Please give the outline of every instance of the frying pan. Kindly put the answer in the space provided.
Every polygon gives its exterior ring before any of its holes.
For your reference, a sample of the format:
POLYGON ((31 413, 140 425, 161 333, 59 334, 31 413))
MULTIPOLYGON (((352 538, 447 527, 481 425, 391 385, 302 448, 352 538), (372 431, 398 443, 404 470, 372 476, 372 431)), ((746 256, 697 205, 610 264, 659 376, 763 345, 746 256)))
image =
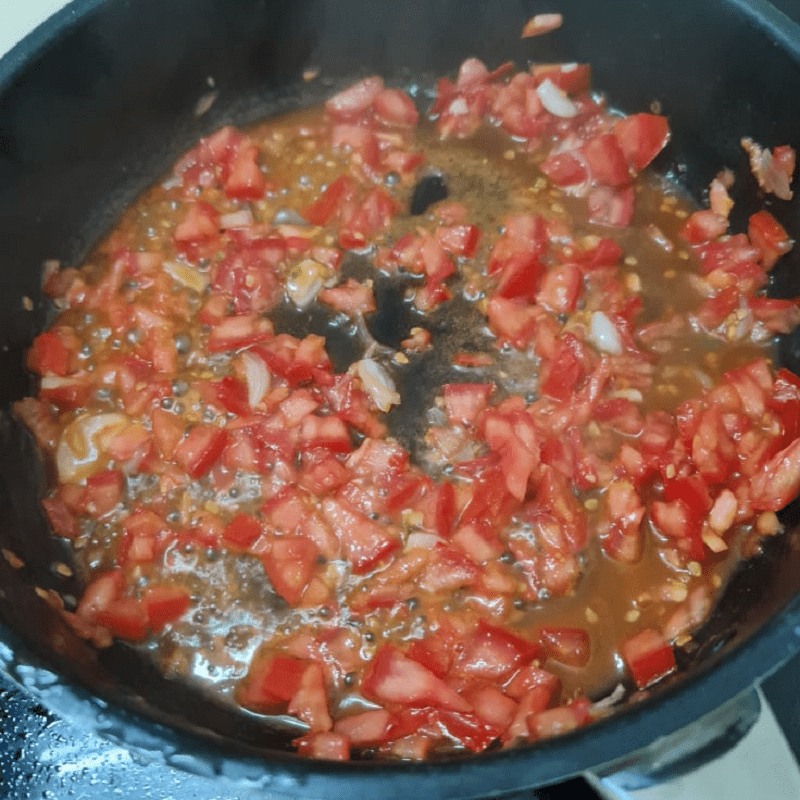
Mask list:
MULTIPOLYGON (((81 587, 52 569, 55 562, 70 562, 67 548, 49 536, 38 505, 46 475, 30 438, 10 417, 9 403, 35 390, 23 366, 25 348, 47 322, 49 309, 40 292, 40 267, 47 258, 77 265, 125 206, 169 168, 175 157, 199 137, 230 121, 238 125, 315 102, 357 77, 378 72, 392 85, 431 85, 434 76, 454 71, 465 57, 475 55, 493 66, 502 61, 589 61, 595 81, 622 111, 646 110, 654 100, 669 118, 674 137, 657 168, 672 173, 697 199, 720 166, 737 171, 733 228, 743 230, 747 215, 762 205, 738 142, 745 134, 768 146, 800 143, 800 29, 766 2, 737 0, 675 0, 671 3, 496 0, 396 0, 392 3, 322 0, 83 0, 63 9, 12 51, 0 65, 0 364, 1 375, 0 546, 18 555, 23 566, 0 559, 0 661, 5 672, 63 714, 171 764, 264 789, 265 796, 340 797, 480 797, 551 784, 585 771, 634 770, 666 745, 675 747, 689 723, 714 721, 730 734, 753 720, 752 687, 800 650, 800 515, 794 506, 783 513, 788 533, 766 543, 763 555, 741 567, 691 648, 679 652, 681 672, 644 696, 628 700, 612 717, 568 736, 519 749, 418 764, 313 762, 292 755, 285 735, 265 722, 233 712, 190 686, 162 677, 144 654, 120 643, 99 652, 76 638, 42 598, 43 589, 76 595, 81 587), (542 39, 519 40, 520 27, 532 14, 556 10, 565 14, 565 26, 542 39), (198 116, 197 103, 213 88, 216 97, 209 111, 198 116), (306 84, 301 75, 309 66, 320 69, 320 80, 306 84)), ((771 291, 778 296, 800 296, 800 265, 794 252, 777 265, 771 291)), ((800 233, 797 202, 766 203, 791 233, 800 233)), ((791 369, 800 369, 800 337, 790 335, 779 344, 780 361, 791 369)))

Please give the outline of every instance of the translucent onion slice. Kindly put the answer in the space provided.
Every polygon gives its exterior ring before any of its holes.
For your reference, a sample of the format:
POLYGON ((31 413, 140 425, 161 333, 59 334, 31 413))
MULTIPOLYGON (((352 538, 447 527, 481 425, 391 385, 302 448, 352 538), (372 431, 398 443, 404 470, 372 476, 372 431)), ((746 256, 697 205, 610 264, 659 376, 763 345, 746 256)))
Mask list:
POLYGON ((256 407, 263 399, 271 387, 271 374, 264 360, 254 353, 244 352, 240 358, 244 370, 248 394, 248 403, 251 409, 256 407))
POLYGON ((291 301, 301 310, 307 308, 314 300, 319 292, 323 287, 328 276, 328 268, 324 265, 311 259, 305 259, 294 267, 289 273, 286 280, 286 292, 291 301))
POLYGON ((248 207, 237 211, 224 214, 219 218, 220 228, 225 229, 248 227, 252 225, 254 220, 252 212, 248 207))
POLYGON ((571 118, 576 116, 578 112, 578 108, 574 102, 568 98, 566 94, 547 77, 536 89, 538 95, 543 105, 547 111, 556 116, 564 118, 571 118))
POLYGON ((56 451, 56 463, 60 482, 74 482, 82 480, 102 470, 109 460, 105 450, 106 445, 115 434, 129 426, 130 422, 129 417, 119 413, 107 413, 98 415, 84 414, 72 421, 62 432, 56 451))
POLYGON ((362 381, 366 390, 377 407, 382 411, 386 412, 394 405, 399 404, 401 400, 393 380, 384 368, 374 360, 367 358, 357 362, 358 374, 362 381))
POLYGON ((622 341, 616 328, 612 321, 602 312, 593 312, 591 320, 590 339, 599 350, 614 355, 620 355, 623 351, 622 341))
POLYGON ((419 548, 430 550, 434 548, 437 543, 445 541, 442 538, 435 534, 422 531, 415 531, 408 536, 405 548, 408 551, 419 548))

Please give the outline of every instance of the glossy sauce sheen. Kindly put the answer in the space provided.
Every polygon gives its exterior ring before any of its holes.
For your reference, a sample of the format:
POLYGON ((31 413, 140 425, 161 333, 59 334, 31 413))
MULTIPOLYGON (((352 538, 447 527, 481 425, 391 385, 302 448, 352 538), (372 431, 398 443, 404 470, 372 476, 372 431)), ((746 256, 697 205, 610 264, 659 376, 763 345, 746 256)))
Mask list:
MULTIPOLYGON (((378 308, 360 319, 317 302, 298 310, 277 286, 280 301, 266 312, 278 333, 323 335, 336 373, 369 356, 383 364, 400 390, 400 402, 385 416, 390 431, 425 472, 440 481, 454 474, 452 461, 436 441, 443 422, 442 385, 467 382, 496 384, 489 406, 519 395, 529 404, 538 396, 539 359, 526 347, 499 346, 484 316, 496 282, 485 267, 509 217, 540 214, 553 229, 584 243, 586 236, 609 237, 623 248, 618 283, 643 301, 636 325, 694 313, 701 301, 693 281, 700 264, 681 231, 695 208, 669 183, 645 171, 634 180, 635 212, 631 224, 615 229, 588 222, 585 198, 551 184, 539 169, 551 149, 511 139, 505 131, 484 123, 467 138, 442 138, 436 125, 425 119, 412 134, 401 128, 399 141, 424 157, 424 165, 407 173, 388 170, 382 188, 398 207, 389 226, 368 236, 364 249, 345 255, 338 273, 372 285, 378 308), (482 231, 475 254, 457 260, 458 272, 446 281, 453 297, 425 312, 413 308, 422 281, 405 270, 386 267, 387 253, 402 236, 436 228, 438 208, 462 203, 467 221, 482 231), (416 181, 428 173, 442 176, 449 196, 414 217, 408 211, 416 181), (429 330, 431 343, 419 352, 401 346, 415 326, 429 330), (453 363, 463 351, 486 356, 486 365, 464 367, 453 363), (654 242, 654 225, 665 243, 654 242)), ((497 600, 475 602, 469 584, 443 595, 417 597, 360 615, 330 603, 295 608, 276 592, 258 557, 192 541, 170 541, 160 557, 127 567, 125 596, 135 596, 151 585, 182 587, 191 599, 184 614, 172 617, 150 646, 163 669, 254 708, 240 682, 270 653, 287 652, 302 658, 302 643, 331 629, 350 639, 353 667, 325 685, 333 719, 377 707, 358 692, 367 666, 387 642, 404 650, 409 642, 424 637, 431 622, 451 613, 462 619, 483 619, 535 642, 540 629, 563 626, 587 630, 591 656, 583 667, 540 656, 539 664, 561 680, 561 704, 584 696, 596 701, 630 678, 620 646, 642 631, 665 629, 674 614, 698 597, 704 612, 743 553, 752 551, 753 527, 737 524, 726 535, 726 552, 705 551, 702 562, 681 555, 643 519, 642 556, 633 563, 616 560, 603 551, 605 489, 601 486, 576 493, 588 523, 588 543, 577 555, 579 574, 564 591, 521 591, 497 600)), ((163 253, 166 262, 191 265, 195 277, 221 258, 218 252, 187 252, 176 245, 175 232, 197 199, 209 203, 221 215, 250 210, 254 224, 272 225, 276 213, 296 227, 281 234, 303 236, 304 211, 341 175, 355 172, 352 147, 329 147, 329 120, 320 109, 265 122, 247 132, 267 182, 263 198, 250 202, 232 199, 215 183, 187 192, 174 177, 144 195, 91 257, 83 270, 90 285, 111 270, 121 250, 163 253)), ((100 519, 82 518, 72 537, 88 581, 115 570, 121 556, 122 521, 138 504, 153 505, 168 523, 187 528, 207 513, 225 523, 241 512, 260 520, 260 509, 269 495, 257 475, 221 470, 165 495, 155 474, 127 474, 123 501, 100 519)), ((665 411, 672 415, 683 401, 701 395, 728 371, 770 354, 760 342, 731 341, 685 325, 665 340, 638 405, 642 413, 665 411)), ((233 374, 234 351, 204 355, 198 348, 210 329, 195 317, 209 292, 177 282, 171 290, 191 314, 174 322, 179 364, 164 395, 151 401, 190 424, 220 425, 223 418, 193 386, 198 378, 217 380, 233 374)), ((102 313, 75 307, 65 310, 56 323, 74 329, 81 360, 99 364, 139 353, 143 331, 134 327, 121 337, 102 313)), ((338 583, 339 596, 355 598, 373 573, 353 574, 348 563, 319 557, 316 564, 338 583)), ((64 409, 55 421, 61 429, 87 409, 94 413, 117 413, 122 402, 111 379, 107 391, 99 390, 77 410, 64 409)), ((451 732, 417 750, 383 749, 387 755, 411 757, 463 744, 451 732)), ((629 437, 597 427, 610 460, 629 437)), ((145 306, 151 298, 133 279, 118 291, 145 306)), ((673 628, 680 646, 701 620, 673 628)), ((336 236, 321 231, 314 244, 335 249, 336 236)), ((101 455, 87 474, 119 463, 101 455)), ((659 486, 640 490, 645 504, 659 496, 659 486)), ((487 453, 467 434, 465 439, 477 458, 487 453)), ((506 550, 498 560, 509 566, 515 558, 506 550)), ((330 285, 337 285, 336 270, 327 270, 330 285)))

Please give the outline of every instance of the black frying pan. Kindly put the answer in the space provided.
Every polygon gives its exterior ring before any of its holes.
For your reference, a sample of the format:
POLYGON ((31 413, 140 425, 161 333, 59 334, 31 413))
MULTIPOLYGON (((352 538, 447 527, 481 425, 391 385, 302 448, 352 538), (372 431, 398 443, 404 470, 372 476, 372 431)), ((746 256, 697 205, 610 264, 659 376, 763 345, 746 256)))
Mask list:
MULTIPOLYGON (((642 748, 727 703, 800 650, 800 537, 792 508, 784 513, 790 532, 766 545, 764 556, 742 567, 691 651, 679 653, 682 671, 642 701, 630 703, 612 718, 571 735, 518 750, 419 764, 365 762, 330 764, 303 760, 291 754, 286 735, 201 697, 190 687, 162 678, 145 658, 122 643, 98 652, 76 639, 34 589, 78 593, 79 587, 52 572, 51 563, 69 558, 67 550, 49 537, 38 504, 44 475, 30 439, 8 416, 9 403, 34 389, 22 365, 24 351, 49 314, 40 294, 40 264, 49 257, 77 265, 126 204, 168 168, 174 158, 200 136, 229 121, 240 124, 314 102, 355 77, 379 72, 391 83, 430 82, 435 75, 454 71, 465 56, 476 55, 493 67, 503 60, 588 61, 593 65, 595 86, 608 91, 614 104, 626 111, 644 110, 656 99, 669 117, 674 139, 657 166, 674 173, 697 198, 721 165, 737 169, 735 228, 761 203, 738 143, 745 134, 766 145, 800 144, 800 30, 766 3, 716 0, 585 2, 578 0, 399 0, 383 3, 346 0, 87 0, 70 5, 33 34, 0 63, 0 367, 3 374, 0 467, 0 545, 19 554, 26 566, 16 570, 0 558, 0 658, 6 671, 66 714, 176 764, 256 781, 277 794, 310 797, 477 797, 556 782, 579 772, 609 764, 635 764, 642 748), (535 12, 563 11, 565 27, 541 39, 519 41, 520 26, 535 12), (209 91, 209 76, 219 94, 210 111, 198 119, 194 112, 198 100, 209 91), (323 80, 307 85, 300 76, 308 66, 320 67, 323 80), (23 309, 23 296, 34 299, 34 311, 23 309)), ((795 252, 777 265, 773 293, 800 296, 800 253, 795 252)), ((769 207, 790 231, 800 234, 797 203, 772 202, 769 207)), ((790 336, 779 345, 783 364, 800 369, 800 338, 790 336)))

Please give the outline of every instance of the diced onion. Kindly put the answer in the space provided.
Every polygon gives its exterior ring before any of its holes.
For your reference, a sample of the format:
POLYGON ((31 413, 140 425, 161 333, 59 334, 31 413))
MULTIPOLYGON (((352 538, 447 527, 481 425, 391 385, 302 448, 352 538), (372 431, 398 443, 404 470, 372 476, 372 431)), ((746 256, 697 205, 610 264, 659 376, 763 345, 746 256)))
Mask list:
POLYGON ((237 211, 228 213, 221 216, 219 220, 221 229, 227 229, 248 227, 254 223, 252 212, 248 207, 237 211))
POLYGON ((264 360, 254 353, 245 352, 240 356, 245 373, 246 383, 248 391, 248 403, 251 409, 256 407, 263 399, 271 386, 271 374, 264 360))
POLYGON ((566 94, 559 88, 548 78, 543 81, 536 89, 538 95, 543 105, 547 111, 556 116, 564 118, 571 118, 576 116, 578 112, 578 108, 574 102, 568 98, 566 94))
POLYGON ((65 483, 78 481, 89 477, 102 469, 106 463, 105 448, 106 444, 114 435, 128 426, 131 421, 122 413, 106 413, 97 415, 83 414, 71 422, 63 431, 56 450, 56 463, 60 482, 65 483))
POLYGON ((591 321, 590 339, 597 348, 602 351, 614 355, 620 355, 623 351, 622 343, 618 332, 612 321, 602 312, 593 312, 591 321))
POLYGON ((289 273, 286 280, 286 293, 293 303, 301 310, 307 308, 314 300, 324 285, 328 271, 325 265, 311 259, 305 259, 294 267, 289 273))
POLYGON ((405 550, 410 550, 418 548, 432 550, 438 543, 443 541, 438 535, 422 531, 416 531, 408 535, 405 550))
POLYGON ((386 412, 394 405, 399 404, 401 400, 393 380, 382 366, 373 360, 366 358, 357 363, 358 374, 362 381, 367 392, 373 401, 380 410, 386 412))
POLYGON ((209 278, 195 269, 187 265, 177 261, 164 261, 163 266, 164 271, 172 277, 175 281, 188 288, 198 293, 202 293, 207 287, 209 282, 209 278))

